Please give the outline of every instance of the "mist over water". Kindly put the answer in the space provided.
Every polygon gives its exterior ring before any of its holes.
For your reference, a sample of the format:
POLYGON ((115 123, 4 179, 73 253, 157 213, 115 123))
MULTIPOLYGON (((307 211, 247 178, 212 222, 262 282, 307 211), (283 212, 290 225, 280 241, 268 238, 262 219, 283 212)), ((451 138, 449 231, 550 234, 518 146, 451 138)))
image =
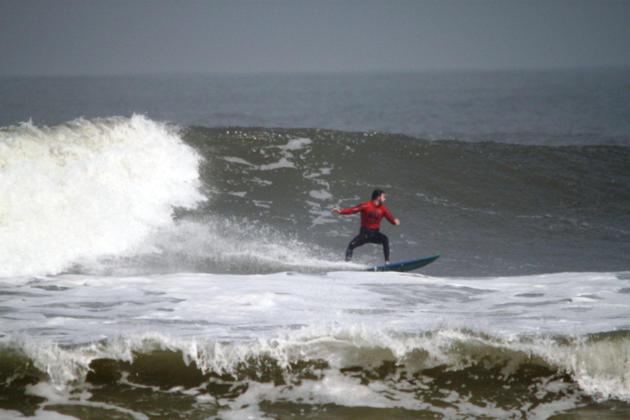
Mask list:
POLYGON ((433 76, 298 76, 283 81, 271 77, 167 79, 99 78, 39 80, 4 79, 0 83, 10 99, 2 102, 4 123, 0 139, 0 417, 67 415, 77 417, 159 418, 184 414, 192 418, 288 417, 452 417, 473 416, 546 418, 555 414, 628 415, 629 305, 630 184, 628 126, 615 103, 624 99, 624 73, 605 73, 584 76, 482 74, 433 76), (356 250, 354 263, 342 262, 343 250, 358 228, 357 217, 331 215, 330 208, 364 202, 375 187, 386 189, 389 209, 403 222, 399 228, 383 224, 395 260, 442 253, 441 259, 417 273, 369 273, 360 270, 383 259, 380 248, 369 245, 356 250), (274 93, 252 101, 253 89, 274 93), (87 92, 100 92, 102 101, 87 101, 87 92), (156 101, 171 89, 173 103, 156 101), (34 93, 38 83, 55 89, 34 93), (57 95, 62 89, 76 90, 74 96, 57 95), (134 110, 149 114, 114 117, 134 110))

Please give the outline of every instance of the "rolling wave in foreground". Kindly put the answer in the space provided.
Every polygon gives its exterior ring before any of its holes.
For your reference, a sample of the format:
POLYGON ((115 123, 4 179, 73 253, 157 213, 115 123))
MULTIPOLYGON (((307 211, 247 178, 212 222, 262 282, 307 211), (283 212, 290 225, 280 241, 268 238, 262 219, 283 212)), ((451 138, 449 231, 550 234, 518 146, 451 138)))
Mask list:
POLYGON ((295 415, 316 418, 450 418, 455 417, 544 418, 556 415, 630 415, 630 300, 630 275, 622 253, 627 249, 628 148, 616 146, 554 148, 481 143, 429 142, 394 135, 308 130, 177 128, 139 116, 72 121, 55 127, 38 127, 30 123, 0 129, 0 389, 0 417, 202 418, 283 418, 295 415), (356 202, 376 184, 389 192, 392 209, 405 224, 404 232, 387 228, 397 256, 415 256, 444 248, 444 259, 423 274, 355 272, 381 256, 377 247, 362 249, 355 264, 340 262, 341 251, 356 228, 356 220, 333 218, 327 208, 356 202))

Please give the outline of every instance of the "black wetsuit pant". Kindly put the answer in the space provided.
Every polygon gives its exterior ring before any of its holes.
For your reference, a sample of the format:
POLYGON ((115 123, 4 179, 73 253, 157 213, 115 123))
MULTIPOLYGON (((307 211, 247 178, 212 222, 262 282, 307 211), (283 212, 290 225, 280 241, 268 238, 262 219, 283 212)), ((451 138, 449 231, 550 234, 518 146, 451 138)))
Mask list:
POLYGON ((387 236, 383 234, 378 230, 375 230, 362 227, 359 234, 350 242, 347 248, 345 257, 346 261, 351 261, 354 248, 361 246, 367 243, 382 244, 384 253, 385 261, 389 261, 389 241, 387 236))

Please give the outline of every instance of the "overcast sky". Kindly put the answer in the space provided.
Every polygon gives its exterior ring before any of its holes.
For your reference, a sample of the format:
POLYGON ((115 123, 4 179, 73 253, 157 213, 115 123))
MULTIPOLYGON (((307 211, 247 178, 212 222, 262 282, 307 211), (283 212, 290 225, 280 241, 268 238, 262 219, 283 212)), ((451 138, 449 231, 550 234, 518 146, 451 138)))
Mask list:
POLYGON ((376 1, 266 1, 58 0, 0 0, 0 75, 44 74, 88 74, 178 72, 251 72, 427 70, 434 69, 501 69, 630 66, 630 1, 572 0, 516 1, 509 0, 485 1, 400 1, 396 0, 376 1))

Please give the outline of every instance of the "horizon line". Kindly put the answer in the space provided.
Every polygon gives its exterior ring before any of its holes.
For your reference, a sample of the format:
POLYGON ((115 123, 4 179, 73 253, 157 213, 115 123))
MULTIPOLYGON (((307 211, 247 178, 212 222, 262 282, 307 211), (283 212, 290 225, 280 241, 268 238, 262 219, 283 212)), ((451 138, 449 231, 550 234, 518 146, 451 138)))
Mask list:
POLYGON ((538 67, 511 67, 493 68, 475 67, 457 68, 451 67, 447 68, 401 69, 346 69, 332 70, 328 69, 310 70, 263 70, 259 71, 243 70, 230 71, 204 70, 191 70, 187 71, 181 70, 151 71, 111 72, 77 72, 27 73, 0 73, 0 78, 44 78, 49 77, 53 78, 74 77, 114 77, 137 76, 227 76, 304 75, 365 74, 365 75, 392 74, 452 73, 489 73, 512 72, 595 71, 609 70, 626 71, 630 70, 630 65, 594 65, 592 66, 560 66, 538 67))

